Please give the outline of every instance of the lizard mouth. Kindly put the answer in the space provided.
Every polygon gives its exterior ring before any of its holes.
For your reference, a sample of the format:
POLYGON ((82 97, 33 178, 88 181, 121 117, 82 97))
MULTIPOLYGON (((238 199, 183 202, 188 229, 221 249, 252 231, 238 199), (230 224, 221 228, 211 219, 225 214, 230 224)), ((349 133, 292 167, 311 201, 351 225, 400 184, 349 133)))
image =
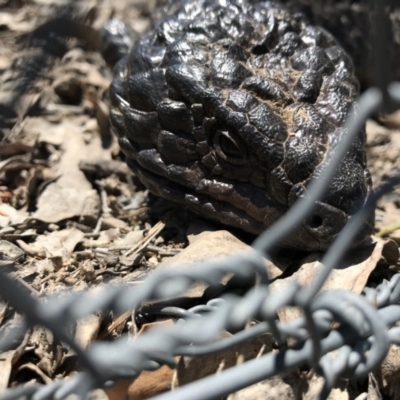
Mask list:
MULTIPOLYGON (((237 228, 255 235, 263 233, 271 224, 276 222, 289 208, 280 205, 270 204, 269 211, 268 225, 261 221, 265 218, 265 207, 257 209, 255 205, 249 214, 249 209, 242 209, 229 202, 217 199, 210 195, 198 192, 176 182, 170 180, 141 166, 139 162, 132 158, 127 158, 127 162, 131 169, 134 170, 144 185, 154 194, 181 205, 197 214, 228 226, 237 228)), ((282 243, 282 247, 293 248, 309 251, 323 251, 327 249, 335 238, 341 231, 351 217, 337 207, 321 202, 317 202, 312 214, 282 243)), ((364 223, 354 241, 354 246, 362 243, 373 231, 374 215, 364 223)))

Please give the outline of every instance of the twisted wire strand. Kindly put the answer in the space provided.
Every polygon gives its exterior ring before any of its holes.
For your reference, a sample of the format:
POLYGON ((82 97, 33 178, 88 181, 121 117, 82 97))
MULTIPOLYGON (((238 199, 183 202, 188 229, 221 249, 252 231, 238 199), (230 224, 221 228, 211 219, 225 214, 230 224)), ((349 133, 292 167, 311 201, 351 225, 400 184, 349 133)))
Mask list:
MULTIPOLYGON (((277 223, 258 238, 252 245, 256 251, 202 264, 187 271, 156 271, 141 285, 134 288, 107 286, 94 294, 89 292, 49 299, 45 302, 31 297, 28 292, 0 270, 0 296, 25 317, 25 326, 18 327, 0 341, 0 350, 9 349, 17 334, 21 339, 24 328, 40 324, 52 331, 55 337, 69 345, 75 352, 84 371, 67 380, 57 380, 48 385, 37 385, 18 387, 2 394, 2 399, 62 399, 73 393, 83 398, 92 388, 109 386, 119 379, 138 376, 142 371, 156 369, 163 365, 176 366, 175 356, 196 356, 212 354, 239 345, 269 332, 277 344, 282 345, 289 339, 295 339, 297 344, 292 347, 281 346, 279 351, 266 354, 213 376, 206 377, 176 390, 154 397, 159 400, 203 400, 221 397, 278 374, 302 366, 314 367, 324 376, 325 382, 319 397, 325 400, 339 377, 355 378, 364 376, 379 366, 386 354, 390 344, 400 344, 400 328, 394 325, 400 320, 400 273, 375 288, 366 288, 362 297, 347 291, 331 291, 318 293, 333 268, 337 266, 362 222, 375 206, 378 199, 400 182, 398 171, 370 196, 337 238, 322 260, 324 267, 308 289, 291 282, 282 293, 271 292, 262 257, 267 254, 288 235, 311 213, 314 203, 322 197, 339 164, 368 117, 387 104, 389 98, 396 106, 400 106, 400 82, 394 82, 385 87, 386 81, 378 87, 370 89, 361 96, 356 107, 358 113, 350 112, 344 128, 348 132, 335 148, 320 178, 313 181, 307 190, 307 197, 302 198, 277 223), (144 301, 165 299, 181 295, 197 281, 216 286, 227 273, 245 280, 257 276, 258 284, 242 296, 231 294, 187 310, 174 306, 162 308, 157 313, 178 319, 176 325, 155 327, 132 341, 127 335, 109 343, 94 343, 86 351, 77 345, 66 329, 69 324, 100 310, 123 312, 132 309, 139 309, 144 301), (277 321, 277 312, 287 306, 298 306, 303 312, 302 316, 285 323, 277 321), (214 341, 225 330, 237 332, 222 340, 214 341), (332 329, 333 322, 339 322, 338 329, 332 329), (339 350, 334 358, 329 354, 334 350, 339 350)), ((382 16, 382 2, 374 0, 378 14, 382 16)))
MULTIPOLYGON (((86 373, 78 375, 75 380, 53 382, 50 386, 39 387, 35 394, 36 398, 53 398, 50 394, 66 395, 87 390, 93 385, 110 381, 120 377, 137 376, 141 371, 155 369, 164 364, 175 366, 174 356, 187 353, 192 355, 209 354, 222 348, 227 348, 269 331, 268 323, 263 322, 237 334, 228 339, 217 344, 209 342, 215 339, 220 332, 233 326, 243 325, 250 319, 263 317, 253 311, 263 307, 246 307, 255 301, 254 290, 243 297, 231 296, 217 302, 211 302, 210 309, 205 315, 198 318, 190 318, 173 326, 155 328, 133 341, 126 337, 107 344, 99 343, 92 345, 84 356, 103 370, 109 371, 108 376, 91 377, 86 373), (248 309, 248 313, 236 312, 248 309)), ((395 304, 386 305, 383 309, 377 310, 364 298, 347 291, 327 291, 314 298, 312 304, 313 316, 323 337, 321 343, 322 355, 360 339, 363 351, 351 376, 363 376, 378 366, 386 354, 390 339, 393 335, 388 329, 400 319, 400 307, 394 297, 395 304), (329 330, 333 321, 344 321, 343 327, 335 331, 329 330), (363 343, 372 335, 374 339, 367 348, 363 343), (349 311, 349 303, 355 308, 349 311), (369 353, 364 354, 366 347, 369 353)), ((261 361, 255 359, 250 372, 228 370, 230 383, 233 375, 244 373, 249 378, 244 382, 235 380, 235 386, 222 384, 221 375, 214 377, 215 383, 209 382, 212 388, 218 386, 225 395, 283 371, 288 371, 298 366, 312 363, 313 349, 309 334, 304 334, 302 345, 263 356, 261 361), (262 377, 254 371, 262 366, 262 377)), ((307 333, 307 321, 302 317, 285 324, 277 323, 278 328, 284 338, 296 337, 300 327, 307 333)), ((197 390, 194 385, 192 389, 184 388, 169 394, 173 398, 185 398, 188 390, 197 390)), ((257 290, 265 295, 257 298, 261 304, 268 304, 270 296, 261 285, 257 290)), ((399 275, 395 275, 389 283, 394 294, 400 287, 399 275)), ((19 398, 21 391, 14 393, 10 392, 6 398, 19 398)), ((200 391, 197 398, 205 399, 209 398, 207 392, 200 391)), ((345 371, 344 366, 339 364, 338 372, 345 371)), ((376 287, 376 293, 380 293, 380 287, 376 287)), ((353 355, 357 346, 353 345, 353 355)), ((241 369, 236 367, 231 370, 241 369)))

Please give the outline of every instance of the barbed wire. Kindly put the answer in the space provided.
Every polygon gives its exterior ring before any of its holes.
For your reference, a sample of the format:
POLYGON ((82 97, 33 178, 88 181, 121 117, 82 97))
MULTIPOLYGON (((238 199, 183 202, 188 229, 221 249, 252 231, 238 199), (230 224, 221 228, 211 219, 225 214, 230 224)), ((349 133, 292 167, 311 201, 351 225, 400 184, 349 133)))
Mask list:
POLYGON ((396 172, 372 193, 335 240, 320 262, 325 266, 309 287, 304 287, 295 282, 289 282, 282 291, 271 291, 270 280, 265 269, 264 258, 311 213, 315 204, 324 194, 338 166, 367 119, 389 103, 400 108, 400 82, 388 84, 382 80, 378 87, 370 88, 361 95, 356 105, 357 112, 350 112, 344 127, 346 134, 336 147, 319 179, 312 182, 307 189, 307 196, 300 199, 276 224, 255 240, 252 246, 256 251, 245 252, 220 260, 203 263, 190 269, 156 270, 140 285, 134 287, 110 285, 82 293, 71 292, 57 297, 34 299, 28 291, 0 269, 0 297, 25 318, 24 324, 11 330, 0 342, 0 350, 4 352, 24 337, 27 328, 40 325, 50 330, 57 339, 67 344, 76 354, 82 371, 67 380, 57 380, 47 385, 28 385, 11 389, 2 395, 1 399, 62 399, 71 394, 84 398, 91 389, 109 387, 120 379, 138 377, 142 371, 153 371, 164 365, 176 368, 176 356, 202 356, 227 350, 267 333, 279 346, 294 338, 296 344, 290 347, 284 346, 215 375, 200 379, 177 389, 154 397, 158 400, 202 400, 219 398, 276 375, 304 365, 313 368, 324 377, 324 384, 318 399, 326 399, 339 378, 361 378, 380 366, 392 344, 400 344, 400 327, 395 326, 400 320, 400 273, 382 282, 375 288, 366 288, 362 296, 343 290, 320 291, 333 268, 337 266, 365 219, 374 209, 378 200, 400 182, 400 173, 396 172), (130 310, 177 319, 176 324, 157 326, 132 339, 128 333, 111 342, 96 342, 86 349, 81 348, 70 334, 69 327, 80 319, 101 311, 122 313, 130 310), (231 292, 189 309, 177 307, 141 306, 145 302, 168 299, 184 294, 193 284, 201 282, 211 286, 218 285, 227 274, 242 281, 258 283, 240 295, 231 292), (302 312, 301 316, 288 322, 280 322, 277 317, 279 311, 286 307, 298 307, 302 312), (215 341, 223 331, 235 332, 227 338, 215 341))

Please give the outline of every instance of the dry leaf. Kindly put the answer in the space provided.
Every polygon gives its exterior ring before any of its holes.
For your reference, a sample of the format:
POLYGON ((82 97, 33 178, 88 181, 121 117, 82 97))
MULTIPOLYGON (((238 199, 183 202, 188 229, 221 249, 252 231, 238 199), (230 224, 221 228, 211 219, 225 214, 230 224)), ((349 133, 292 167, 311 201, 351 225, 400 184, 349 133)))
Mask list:
POLYGON ((22 258, 24 258, 25 254, 20 248, 12 243, 9 242, 4 240, 0 240, 0 260, 3 260, 12 262, 16 262, 21 261, 22 258))
POLYGON ((7 204, 3 203, 4 204, 0 204, 0 228, 3 228, 11 225, 15 225, 20 224, 27 220, 28 217, 29 219, 29 214, 26 212, 22 210, 17 210, 13 207, 7 204))
MULTIPOLYGON (((232 347, 224 351, 204 356, 190 357, 182 357, 178 365, 176 380, 174 380, 174 387, 182 386, 194 381, 230 368, 238 364, 257 357, 273 350, 273 339, 270 334, 265 334, 251 340, 232 347)), ((223 332, 218 340, 222 340, 228 338, 233 335, 227 332, 223 332)))
MULTIPOLYGON (((62 259, 62 262, 66 262, 69 258, 78 243, 82 241, 84 237, 84 233, 75 228, 67 229, 53 232, 47 235, 39 235, 34 243, 30 244, 24 244, 24 249, 32 255, 43 253, 50 258, 58 257, 62 259)), ((20 239, 17 243, 21 244, 23 243, 20 239)))
POLYGON ((119 248, 128 250, 129 249, 136 245, 139 241, 143 239, 144 235, 144 230, 137 230, 129 232, 128 232, 124 237, 118 238, 114 241, 114 246, 119 248))
POLYGON ((36 211, 33 216, 40 220, 51 223, 59 222, 64 219, 80 216, 82 217, 87 216, 94 219, 97 219, 100 207, 100 201, 97 192, 93 189, 91 184, 79 167, 80 163, 84 160, 91 160, 104 157, 108 160, 111 156, 110 152, 102 149, 100 139, 93 140, 88 144, 85 143, 82 135, 75 125, 65 122, 63 126, 64 131, 63 142, 62 146, 64 151, 57 168, 57 174, 59 177, 58 181, 48 185, 39 198, 36 211), (92 204, 91 208, 88 204, 92 204))
MULTIPOLYGON (((163 269, 180 269, 201 268, 201 263, 207 262, 211 260, 220 259, 227 256, 231 256, 236 253, 247 251, 254 251, 247 245, 238 239, 228 231, 223 230, 212 232, 203 232, 192 238, 190 245, 178 254, 173 257, 169 258, 158 266, 156 270, 163 269)), ((208 286, 203 283, 196 283, 185 295, 191 297, 201 297, 208 286)), ((283 271, 270 261, 265 259, 265 265, 270 277, 274 278, 281 274, 283 271)), ((228 281, 230 277, 226 277, 224 284, 228 281)))
POLYGON ((52 332, 44 328, 40 327, 35 327, 31 334, 29 338, 29 345, 34 347, 34 353, 37 359, 37 366, 48 376, 53 376, 54 372, 57 367, 54 361, 54 352, 55 348, 54 343, 54 338, 52 332))
MULTIPOLYGON (((122 399, 133 400, 144 400, 157 395, 170 389, 172 381, 175 371, 166 366, 163 366, 155 371, 143 371, 138 378, 131 380, 121 380, 112 387, 104 390, 108 396, 109 400, 118 400, 122 399)), ((142 334, 146 330, 156 326, 165 325, 169 325, 173 322, 171 320, 167 321, 159 322, 144 325, 138 334, 142 334)))
MULTIPOLYGON (((289 373, 278 375, 254 385, 248 387, 228 397, 228 400, 282 400, 296 400, 300 399, 305 400, 312 400, 316 399, 322 388, 324 381, 322 377, 318 376, 313 373, 307 374, 298 371, 294 371, 289 373)), ((340 381, 328 396, 327 400, 349 400, 349 394, 346 388, 346 382, 340 381)))
POLYGON ((382 396, 379 387, 378 381, 374 373, 370 373, 368 376, 368 391, 367 395, 364 399, 371 400, 382 400, 382 396))
POLYGON ((30 146, 24 143, 19 141, 14 141, 16 142, 8 143, 4 143, 0 145, 0 156, 4 158, 5 157, 12 157, 12 156, 25 154, 31 152, 33 148, 30 146))
MULTIPOLYGON (((66 187, 56 183, 54 183, 47 186, 47 187, 40 197, 38 203, 38 209, 34 216, 36 219, 49 223, 56 223, 65 219, 81 216, 85 205, 89 202, 99 205, 98 196, 95 190, 89 189, 83 191, 72 187, 66 187)), ((98 207, 96 207, 90 215, 92 217, 97 217, 98 211, 98 207)))
POLYGON ((19 14, 15 13, 4 12, 0 12, 0 27, 2 31, 7 30, 15 32, 24 33, 28 33, 34 29, 34 25, 33 21, 25 20, 21 20, 21 16, 19 14))
MULTIPOLYGON (((21 344, 15 349, 4 352, 1 353, 0 362, 0 395, 7 389, 11 375, 13 366, 17 361, 23 354, 28 343, 28 335, 25 335, 25 337, 21 344)), ((15 323, 12 325, 16 326, 21 323, 21 319, 18 315, 14 317, 15 323)))
POLYGON ((22 364, 18 369, 18 371, 22 371, 25 369, 27 369, 34 373, 40 378, 39 383, 41 379, 42 380, 44 384, 50 384, 52 381, 52 379, 47 375, 36 365, 32 363, 25 363, 27 364, 22 364))
POLYGON ((98 315, 91 315, 86 318, 79 320, 76 326, 75 337, 74 336, 75 341, 79 346, 83 348, 87 348, 93 341, 97 339, 98 334, 102 320, 102 316, 98 315))
POLYGON ((380 387, 384 387, 389 386, 400 378, 400 346, 395 345, 391 345, 388 353, 385 359, 381 365, 378 371, 374 374, 377 379, 380 387))
MULTIPOLYGON (((351 250, 340 264, 339 268, 333 270, 323 286, 322 291, 338 289, 343 290, 349 290, 360 295, 363 290, 371 273, 375 268, 378 262, 382 258, 382 253, 386 244, 393 246, 387 241, 379 240, 371 245, 364 246, 360 248, 351 250)), ((285 290, 285 286, 293 282, 297 282, 303 286, 308 286, 314 282, 315 278, 324 267, 320 261, 321 255, 318 253, 314 253, 305 259, 298 271, 288 278, 276 281, 272 283, 271 288, 272 292, 285 290)), ((299 310, 292 308, 281 310, 279 314, 282 321, 286 322, 301 315, 299 310)))
POLYGON ((16 360, 17 350, 11 350, 13 351, 2 352, 0 360, 0 395, 7 389, 12 370, 13 364, 16 360))

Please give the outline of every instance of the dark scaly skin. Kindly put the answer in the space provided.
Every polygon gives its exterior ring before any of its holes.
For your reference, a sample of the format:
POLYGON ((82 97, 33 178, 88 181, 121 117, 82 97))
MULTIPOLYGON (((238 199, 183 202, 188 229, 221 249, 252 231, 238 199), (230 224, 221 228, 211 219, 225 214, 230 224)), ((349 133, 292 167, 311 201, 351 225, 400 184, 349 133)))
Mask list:
MULTIPOLYGON (((374 27, 371 22, 375 19, 374 0, 279 0, 288 6, 291 12, 301 12, 310 24, 322 26, 332 34, 349 54, 354 62, 357 77, 364 88, 379 83, 375 76, 376 72, 372 67, 376 55, 372 52, 373 32, 374 27)), ((387 13, 384 22, 384 29, 378 28, 380 34, 379 47, 385 47, 387 52, 385 59, 378 60, 378 64, 386 64, 387 70, 380 72, 387 74, 387 82, 400 79, 400 0, 378 0, 385 3, 387 13)))
MULTIPOLYGON (((274 2, 234 0, 190 0, 174 2, 167 1, 155 13, 155 29, 139 39, 128 56, 117 64, 111 90, 112 107, 111 120, 130 166, 153 193, 178 203, 205 217, 257 234, 276 222, 304 192, 311 179, 319 176, 330 154, 346 131, 341 127, 358 94, 358 83, 351 60, 332 36, 322 29, 308 24, 303 15, 290 13, 274 2)), ((325 197, 316 206, 314 214, 282 245, 305 250, 325 250, 371 191, 371 179, 367 170, 364 150, 365 132, 360 132, 333 180, 325 197)), ((372 215, 360 231, 356 243, 364 241, 372 232, 374 219, 372 215)))

